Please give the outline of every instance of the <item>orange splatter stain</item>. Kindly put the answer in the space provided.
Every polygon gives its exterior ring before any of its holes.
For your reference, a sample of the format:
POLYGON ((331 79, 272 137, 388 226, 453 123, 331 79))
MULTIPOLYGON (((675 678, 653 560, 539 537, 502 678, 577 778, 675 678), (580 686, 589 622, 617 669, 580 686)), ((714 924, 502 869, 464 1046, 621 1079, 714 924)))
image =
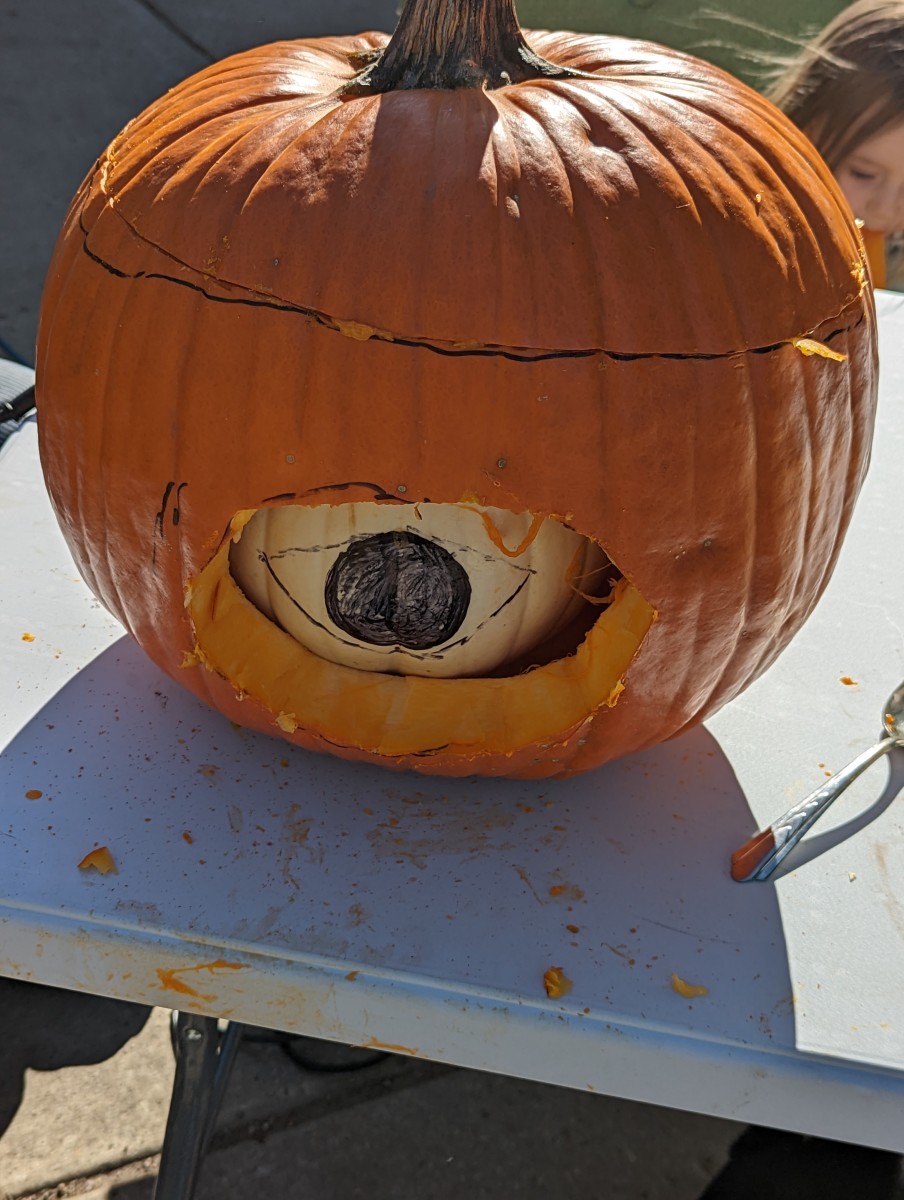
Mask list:
POLYGON ((709 994, 709 989, 702 985, 689 984, 673 972, 671 976, 671 985, 673 990, 678 994, 686 998, 693 998, 705 996, 709 994))
POLYGON ((419 1049, 397 1044, 384 1042, 372 1036, 367 1042, 360 1044, 368 1048, 375 1048, 415 1056, 419 1054, 419 1049))
POLYGON ((182 832, 182 837, 184 841, 189 844, 193 844, 193 838, 190 832, 186 830, 182 832))
POLYGON ((543 975, 544 988, 548 997, 553 999, 560 998, 566 995, 572 990, 573 984, 565 975, 563 968, 559 967, 551 967, 543 975))
POLYGON ((573 924, 567 924, 566 929, 573 934, 577 934, 579 931, 579 927, 573 924))
POLYGON ((25 792, 26 799, 31 800, 40 799, 43 795, 43 791, 36 789, 30 789, 25 792))
POLYGON ((25 642, 33 642, 37 639, 34 634, 29 632, 23 632, 21 636, 21 640, 25 642))
POLYGON ((78 864, 78 869, 83 870, 93 869, 104 875, 112 873, 117 874, 118 870, 109 849, 104 845, 89 852, 78 864))
POLYGON ((840 682, 846 686, 857 686, 858 682, 846 674, 845 676, 840 677, 840 682))
POLYGON ((581 888, 573 884, 557 884, 549 887, 548 892, 549 896, 554 897, 559 897, 565 895, 571 900, 580 900, 584 898, 584 893, 581 888))
POLYGON ((352 970, 345 975, 345 978, 349 981, 355 981, 359 974, 359 970, 352 970))
POLYGON ((208 971, 212 976, 217 970, 238 970, 247 969, 248 964, 233 963, 219 959, 212 962, 189 967, 166 969, 158 968, 156 972, 164 988, 208 1002, 214 1000, 216 996, 201 993, 179 976, 192 972, 208 971))

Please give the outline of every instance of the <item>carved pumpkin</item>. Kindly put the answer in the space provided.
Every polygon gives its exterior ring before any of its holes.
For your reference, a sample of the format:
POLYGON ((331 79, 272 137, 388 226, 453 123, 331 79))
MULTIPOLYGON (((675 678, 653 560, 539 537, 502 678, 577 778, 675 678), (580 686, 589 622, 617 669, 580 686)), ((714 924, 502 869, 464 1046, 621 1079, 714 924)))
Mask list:
POLYGON ((411 0, 391 42, 382 34, 280 43, 235 56, 183 82, 123 130, 88 177, 72 205, 47 278, 39 339, 39 426, 46 483, 84 578, 163 669, 234 720, 309 748, 426 772, 540 777, 579 771, 677 734, 732 698, 771 663, 809 614, 829 578, 867 464, 876 393, 874 317, 859 238, 842 197, 809 143, 763 98, 715 68, 652 44, 551 32, 522 36, 509 0, 411 0))

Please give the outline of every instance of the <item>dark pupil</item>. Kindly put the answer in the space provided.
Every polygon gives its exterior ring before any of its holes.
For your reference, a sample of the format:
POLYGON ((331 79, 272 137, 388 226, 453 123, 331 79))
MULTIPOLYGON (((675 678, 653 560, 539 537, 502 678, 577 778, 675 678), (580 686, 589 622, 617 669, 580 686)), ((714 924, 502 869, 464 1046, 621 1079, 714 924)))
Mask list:
POLYGON ((335 560, 325 583, 325 601, 328 614, 338 627, 359 640, 377 646, 400 645, 413 651, 436 647, 452 637, 464 620, 472 593, 467 573, 451 554, 438 544, 411 533, 390 532, 365 537, 355 541, 335 560))

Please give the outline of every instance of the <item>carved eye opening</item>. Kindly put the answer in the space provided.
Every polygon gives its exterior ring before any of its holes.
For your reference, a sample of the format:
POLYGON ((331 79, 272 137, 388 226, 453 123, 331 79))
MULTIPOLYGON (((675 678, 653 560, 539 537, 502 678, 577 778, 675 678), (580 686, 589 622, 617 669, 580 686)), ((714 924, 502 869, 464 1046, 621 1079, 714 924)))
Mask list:
POLYGON ((568 628, 573 642, 563 652, 573 651, 594 621, 617 573, 598 546, 555 520, 465 505, 352 503, 332 506, 287 506, 255 512, 230 550, 231 573, 247 598, 305 647, 329 660, 360 669, 393 673, 458 676, 513 673, 544 660, 537 649, 568 628))

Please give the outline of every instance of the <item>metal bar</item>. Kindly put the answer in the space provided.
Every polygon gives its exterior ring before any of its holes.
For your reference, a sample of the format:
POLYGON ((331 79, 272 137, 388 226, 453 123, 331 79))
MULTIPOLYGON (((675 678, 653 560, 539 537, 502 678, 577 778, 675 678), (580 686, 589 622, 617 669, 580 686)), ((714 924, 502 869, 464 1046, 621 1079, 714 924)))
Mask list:
POLYGON ((158 1175, 153 1200, 192 1200, 201 1163, 227 1083, 241 1035, 241 1025, 228 1025, 223 1036, 219 1033, 217 1019, 180 1012, 174 1014, 174 1042, 176 1068, 158 1175))

